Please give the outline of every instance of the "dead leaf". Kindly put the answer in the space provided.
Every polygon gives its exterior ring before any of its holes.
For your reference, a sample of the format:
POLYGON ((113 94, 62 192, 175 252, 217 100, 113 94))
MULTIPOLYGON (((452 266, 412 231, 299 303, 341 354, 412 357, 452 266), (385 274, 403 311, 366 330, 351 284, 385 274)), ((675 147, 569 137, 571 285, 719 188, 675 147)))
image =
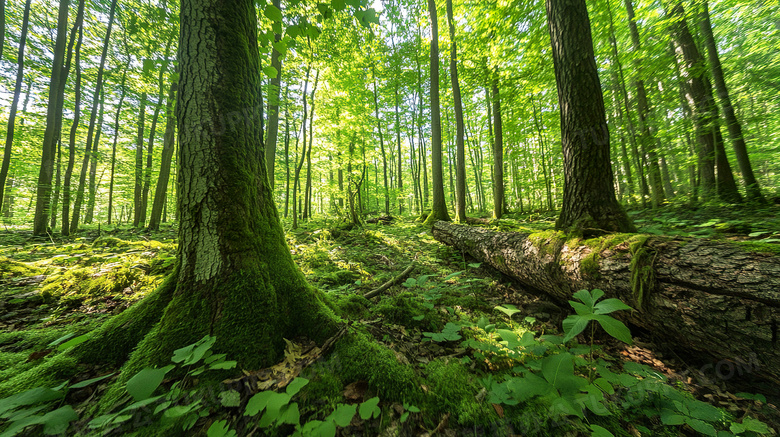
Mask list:
POLYGON ((356 381, 346 386, 343 394, 346 399, 355 401, 363 399, 364 396, 368 388, 368 385, 366 381, 356 381))
POLYGON ((501 405, 493 403, 494 404, 491 404, 500 418, 502 418, 504 417, 504 413, 503 408, 501 405))

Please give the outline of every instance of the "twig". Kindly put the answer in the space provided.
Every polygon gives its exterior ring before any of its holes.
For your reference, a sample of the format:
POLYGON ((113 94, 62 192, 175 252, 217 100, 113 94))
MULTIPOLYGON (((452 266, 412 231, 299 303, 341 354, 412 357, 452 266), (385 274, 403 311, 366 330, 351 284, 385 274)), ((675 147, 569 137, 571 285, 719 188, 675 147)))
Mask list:
POLYGON ((399 283, 403 280, 413 271, 415 267, 415 263, 413 262, 399 275, 375 289, 364 294, 363 296, 367 299, 373 298, 386 290, 391 287, 399 283))

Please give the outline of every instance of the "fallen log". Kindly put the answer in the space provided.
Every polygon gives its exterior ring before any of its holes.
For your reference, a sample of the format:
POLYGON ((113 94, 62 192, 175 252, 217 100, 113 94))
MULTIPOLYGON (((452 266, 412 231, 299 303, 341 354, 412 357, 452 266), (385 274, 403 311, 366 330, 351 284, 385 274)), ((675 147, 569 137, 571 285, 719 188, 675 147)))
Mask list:
POLYGON ((631 234, 615 234, 587 240, 569 239, 562 233, 549 231, 531 234, 503 232, 439 221, 433 225, 433 235, 439 241, 462 251, 518 281, 532 292, 547 295, 566 308, 573 293, 581 289, 602 289, 607 297, 618 297, 637 310, 630 312, 613 313, 623 321, 646 330, 655 338, 679 350, 702 352, 699 356, 715 360, 710 368, 721 378, 728 379, 746 372, 780 385, 780 345, 778 341, 778 323, 780 319, 780 258, 777 254, 752 252, 735 243, 631 234))

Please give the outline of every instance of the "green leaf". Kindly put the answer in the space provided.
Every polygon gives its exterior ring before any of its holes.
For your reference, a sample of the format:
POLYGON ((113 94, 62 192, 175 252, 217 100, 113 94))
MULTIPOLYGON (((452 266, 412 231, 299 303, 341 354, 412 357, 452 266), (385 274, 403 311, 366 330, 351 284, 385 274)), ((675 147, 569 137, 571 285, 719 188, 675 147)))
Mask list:
POLYGON ((90 334, 85 334, 80 336, 79 336, 68 341, 58 346, 57 349, 59 351, 64 351, 74 347, 77 345, 82 343, 86 341, 90 338, 90 334))
POLYGON ((745 417, 742 422, 742 426, 744 426, 746 430, 755 432, 761 434, 769 434, 770 430, 767 424, 763 422, 753 418, 749 417, 745 417))
POLYGON ((147 368, 143 369, 127 381, 126 386, 127 392, 137 401, 149 398, 154 391, 158 388, 168 371, 169 371, 173 368, 172 364, 163 368, 147 368))
POLYGON ((272 44, 274 49, 275 50, 279 53, 280 57, 284 57, 287 51, 287 44, 283 41, 277 41, 279 42, 275 42, 272 44))
POLYGON ((301 389, 309 383, 308 379, 301 377, 296 377, 286 388, 286 393, 291 397, 298 393, 301 389))
POLYGON ((333 15, 333 11, 328 3, 317 3, 317 8, 320 13, 323 17, 324 19, 328 19, 332 17, 333 15))
POLYGON ((222 361, 224 362, 219 362, 210 366, 209 368, 213 370, 224 370, 231 369, 236 367, 237 363, 236 361, 222 361))
POLYGON ((225 420, 221 420, 213 423, 209 428, 207 432, 207 437, 234 437, 237 435, 235 431, 229 428, 225 420))
POLYGON ((114 375, 116 373, 111 373, 106 375, 94 378, 87 380, 81 381, 69 387, 72 389, 76 389, 85 387, 94 383, 108 378, 114 375))
POLYGON ((456 271, 458 272, 454 272, 446 276, 443 280, 446 281, 455 277, 459 276, 464 272, 460 271, 456 271))
POLYGON ((588 290, 583 289, 573 293, 573 297, 579 300, 589 307, 593 307, 595 300, 591 294, 588 290))
POLYGON ((177 405, 172 407, 168 409, 163 413, 163 417, 167 419, 175 419, 186 415, 200 406, 200 400, 191 404, 185 405, 177 405))
POLYGON ((481 263, 470 263, 469 262, 468 267, 473 268, 479 268, 481 267, 481 263))
POLYGON ((632 344, 631 332, 623 323, 607 315, 596 315, 594 318, 608 334, 615 338, 628 344, 632 344))
POLYGON ((685 422, 692 428, 696 431, 707 436, 713 437, 717 436, 717 432, 712 425, 701 420, 691 418, 687 418, 685 422))
POLYGON ((278 71, 275 67, 271 66, 267 66, 263 68, 263 72, 267 77, 271 78, 275 78, 277 77, 278 71))
POLYGON ((245 410, 244 415, 250 416, 254 416, 266 408, 268 401, 274 393, 273 391, 263 391, 254 395, 248 402, 245 410))
POLYGON ((577 302, 572 301, 568 301, 570 305, 571 306, 572 306, 577 314, 582 316, 586 315, 593 314, 593 308, 587 305, 577 302))
POLYGON ((281 22, 283 20, 283 16, 281 10, 275 6, 271 4, 267 4, 263 13, 266 17, 273 21, 281 22))
POLYGON ((297 403, 290 403, 282 408, 280 414, 278 421, 280 424, 284 423, 292 425, 300 425, 300 415, 299 408, 297 403))
POLYGON ((508 304, 507 304, 503 306, 499 305, 494 308, 502 312, 511 318, 516 313, 521 312, 521 310, 516 307, 516 306, 508 304))
POLYGON ((335 10, 340 12, 346 9, 346 1, 344 0, 331 0, 331 7, 335 10))
POLYGON ((48 413, 43 416, 42 421, 44 428, 43 430, 45 435, 58 435, 66 432, 71 422, 78 419, 78 416, 70 405, 66 405, 48 413))
POLYGON ((600 302, 595 305, 593 313, 598 314, 608 314, 615 311, 622 310, 632 310, 633 308, 627 305, 618 299, 611 298, 600 302))
POLYGON ((562 322, 563 328, 566 335, 563 339, 564 343, 569 341, 581 333, 587 326, 591 318, 579 315, 570 315, 562 322))
POLYGON ((331 414, 335 423, 340 427, 344 427, 348 426, 355 414, 357 409, 357 405, 339 405, 337 409, 331 414))
POLYGON ((51 401, 65 396, 63 392, 53 390, 50 388, 38 387, 0 400, 0 415, 6 412, 17 408, 21 406, 33 405, 37 403, 51 401))
POLYGON ((373 398, 369 399, 359 405, 359 414, 362 420, 367 420, 373 417, 378 417, 381 411, 378 407, 379 400, 378 396, 373 398))
POLYGON ((661 420, 664 425, 681 425, 685 423, 686 416, 681 415, 677 414, 671 410, 665 409, 661 411, 660 416, 661 420))
POLYGON ((608 430, 598 425, 590 425, 590 428, 592 432, 591 435, 593 437, 614 437, 614 434, 612 433, 608 430))

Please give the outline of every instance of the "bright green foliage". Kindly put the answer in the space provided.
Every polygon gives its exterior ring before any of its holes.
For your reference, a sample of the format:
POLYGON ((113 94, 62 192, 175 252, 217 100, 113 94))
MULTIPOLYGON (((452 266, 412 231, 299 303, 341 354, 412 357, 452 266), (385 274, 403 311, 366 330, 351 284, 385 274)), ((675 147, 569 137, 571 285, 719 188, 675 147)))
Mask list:
POLYGON ((630 330, 621 322, 611 317, 606 315, 618 310, 631 310, 632 308, 626 305, 619 300, 612 298, 596 303, 605 293, 601 290, 595 289, 591 292, 584 290, 580 290, 573 295, 583 303, 569 301, 570 305, 574 308, 577 314, 567 317, 563 323, 563 327, 566 334, 563 341, 569 341, 582 332, 590 321, 596 321, 610 335, 626 343, 631 344, 631 337, 630 330))

